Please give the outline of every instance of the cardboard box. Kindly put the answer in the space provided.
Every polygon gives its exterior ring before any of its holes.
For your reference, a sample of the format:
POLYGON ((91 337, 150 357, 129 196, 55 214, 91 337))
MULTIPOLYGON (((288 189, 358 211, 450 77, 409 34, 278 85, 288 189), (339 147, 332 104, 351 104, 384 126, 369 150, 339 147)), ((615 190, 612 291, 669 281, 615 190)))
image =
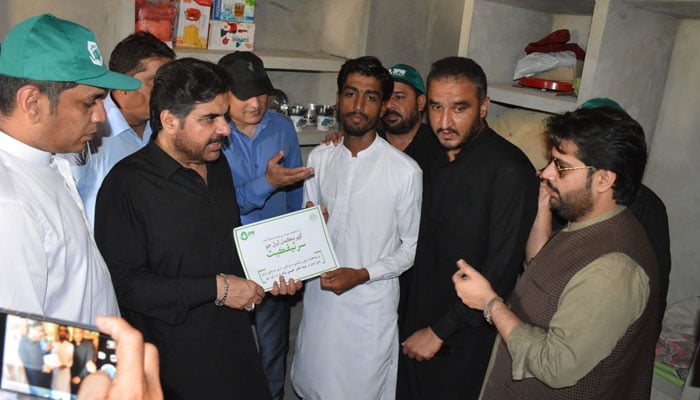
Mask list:
POLYGON ((254 22, 254 9, 256 0, 214 0, 212 19, 227 21, 254 22))
POLYGON ((534 78, 557 81, 572 82, 578 77, 581 77, 583 65, 583 61, 577 60, 576 66, 556 68, 548 71, 538 73, 533 75, 534 78))
POLYGON ((175 48, 190 48, 207 49, 207 40, 209 29, 209 22, 211 11, 211 0, 178 0, 178 17, 175 44, 175 48))
POLYGON ((252 51, 254 48, 254 43, 255 23, 211 20, 210 23, 209 42, 208 49, 216 50, 245 51, 252 51))

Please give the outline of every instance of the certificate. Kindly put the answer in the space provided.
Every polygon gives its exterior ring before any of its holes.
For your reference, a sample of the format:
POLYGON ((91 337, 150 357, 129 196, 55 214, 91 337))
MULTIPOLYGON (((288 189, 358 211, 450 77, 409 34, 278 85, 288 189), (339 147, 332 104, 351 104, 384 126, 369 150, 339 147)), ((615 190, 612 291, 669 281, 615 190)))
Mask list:
POLYGON ((274 282, 282 276, 286 279, 305 280, 337 268, 338 263, 330 241, 325 222, 319 206, 315 206, 254 223, 234 228, 233 232, 236 246, 246 277, 256 282, 266 291, 271 290, 274 282))

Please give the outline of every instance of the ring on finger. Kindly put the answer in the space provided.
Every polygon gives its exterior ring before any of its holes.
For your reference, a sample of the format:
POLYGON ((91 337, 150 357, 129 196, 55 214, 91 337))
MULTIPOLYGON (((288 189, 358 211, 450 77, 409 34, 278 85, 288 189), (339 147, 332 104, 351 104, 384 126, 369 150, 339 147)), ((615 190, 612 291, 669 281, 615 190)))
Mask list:
POLYGON ((247 307, 244 307, 244 310, 249 311, 247 312, 253 311, 255 307, 255 303, 251 303, 251 305, 247 307))

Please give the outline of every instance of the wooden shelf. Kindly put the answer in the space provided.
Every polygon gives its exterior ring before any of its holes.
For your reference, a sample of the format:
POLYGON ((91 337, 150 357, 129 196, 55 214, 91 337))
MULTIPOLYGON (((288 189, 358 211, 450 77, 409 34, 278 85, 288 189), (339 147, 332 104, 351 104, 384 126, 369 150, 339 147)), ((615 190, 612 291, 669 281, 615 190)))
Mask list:
POLYGON ((577 106, 577 97, 569 94, 564 95, 553 91, 543 91, 539 89, 514 86, 506 84, 491 84, 488 88, 488 95, 492 101, 534 110, 552 113, 561 113, 574 110, 577 106))
MULTIPOLYGON (((253 52, 262 59, 266 69, 271 70, 307 71, 312 72, 337 72, 346 60, 344 58, 320 53, 284 50, 271 50, 257 49, 253 52)), ((216 63, 221 57, 231 52, 223 50, 174 49, 178 58, 191 57, 202 59, 216 63)))

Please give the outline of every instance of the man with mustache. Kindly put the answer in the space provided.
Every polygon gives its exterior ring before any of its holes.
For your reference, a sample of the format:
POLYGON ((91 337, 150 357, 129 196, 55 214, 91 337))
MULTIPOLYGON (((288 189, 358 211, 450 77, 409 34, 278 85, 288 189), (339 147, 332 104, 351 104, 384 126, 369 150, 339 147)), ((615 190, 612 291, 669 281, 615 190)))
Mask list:
POLYGON ((67 161, 55 154, 81 151, 94 136, 98 124, 106 120, 103 102, 109 90, 136 90, 142 84, 136 79, 106 69, 94 33, 79 25, 48 14, 44 14, 27 19, 16 26, 2 39, 0 54, 0 252, 2 259, 0 266, 0 307, 66 320, 93 324, 97 315, 118 315, 119 311, 109 272, 91 234, 67 161))
POLYGON ((432 150, 437 146, 438 142, 429 125, 422 122, 422 117, 426 104, 425 86, 421 77, 416 69, 406 64, 397 64, 388 69, 394 81, 394 89, 390 98, 387 102, 387 109, 381 120, 381 125, 378 130, 379 136, 385 139, 395 147, 413 158, 423 169, 426 164, 432 150))
MULTIPOLYGON (((267 109, 268 95, 273 89, 261 59, 252 52, 236 51, 221 58, 218 63, 228 74, 230 92, 228 96, 231 133, 222 150, 229 164, 236 189, 236 196, 241 215, 241 220, 244 225, 299 210, 302 205, 303 190, 302 181, 313 174, 314 169, 303 167, 298 140, 293 124, 288 117, 267 109)), ((274 400, 283 400, 289 343, 289 324, 292 299, 285 297, 267 297, 254 311, 257 340, 264 369, 274 400)))
MULTIPOLYGON (((671 265, 670 243, 668 217, 665 204, 651 188, 641 184, 634 199, 627 205, 642 226, 657 257, 657 262, 659 270, 659 305, 658 309, 659 315, 658 323, 662 324, 665 311, 671 265)), ((553 230, 561 229, 568 221, 551 213, 547 191, 541 191, 540 196, 538 216, 529 237, 526 249, 526 259, 532 259, 551 236, 553 230), (548 230, 547 226, 552 226, 548 230)), ((617 102, 608 98, 592 98, 583 103, 580 108, 586 108, 607 107, 626 112, 617 102)))
POLYGON ((376 128, 393 88, 392 77, 376 57, 367 56, 345 61, 338 75, 338 120, 345 135, 341 145, 320 145, 310 153, 308 163, 317 173, 304 183, 304 195, 308 205, 318 204, 327 206, 329 235, 341 267, 307 283, 304 295, 303 312, 292 369, 292 380, 296 391, 303 399, 392 399, 395 395, 398 348, 397 310, 399 293, 398 276, 412 265, 419 228, 422 173, 416 162, 376 135, 376 128))
POLYGON ((461 259, 453 279, 456 291, 467 306, 484 312, 485 319, 496 326, 500 335, 490 371, 482 392, 484 399, 520 398, 613 399, 648 399, 650 395, 656 339, 658 334, 659 278, 656 256, 639 222, 626 206, 633 200, 640 186, 647 157, 645 138, 641 126, 624 111, 608 107, 577 110, 551 117, 546 124, 553 155, 551 161, 541 172, 540 203, 549 205, 549 209, 540 207, 533 233, 540 229, 551 230, 552 211, 570 222, 553 234, 529 263, 507 306, 483 276, 461 259))
POLYGON ((481 313, 462 305, 450 281, 457 259, 466 259, 487 277, 502 297, 508 297, 522 268, 526 241, 536 213, 537 181, 534 168, 524 153, 488 127, 485 121, 489 103, 485 73, 471 58, 449 57, 433 63, 427 82, 428 114, 430 125, 441 146, 430 157, 424 169, 424 189, 421 228, 400 334, 402 353, 399 365, 397 399, 474 399, 478 396, 495 336, 494 330, 483 319, 481 313))
MULTIPOLYGON (((225 72, 209 62, 186 58, 163 65, 156 74, 150 104, 153 139, 142 149, 119 162, 107 175, 97 198, 95 236, 110 270, 123 316, 144 334, 144 339, 156 345, 160 355, 160 371, 164 397, 170 399, 269 399, 270 395, 255 344, 246 310, 261 302, 265 294, 260 286, 245 278, 233 244, 233 228, 241 224, 230 169, 221 152, 224 140, 231 133, 226 118, 228 107, 228 87, 225 72)), ((301 283, 279 281, 272 294, 293 294, 301 283)))
POLYGON ((105 99, 104 104, 107 120, 98 126, 98 132, 83 151, 69 156, 78 191, 83 202, 90 225, 94 228, 94 218, 96 198, 104 177, 117 162, 145 146, 149 142, 151 134, 149 100, 155 74, 160 66, 175 59, 175 52, 163 42, 148 32, 137 32, 128 36, 116 45, 110 56, 109 69, 113 71, 125 74, 141 81, 141 87, 135 91, 111 90, 105 99))

